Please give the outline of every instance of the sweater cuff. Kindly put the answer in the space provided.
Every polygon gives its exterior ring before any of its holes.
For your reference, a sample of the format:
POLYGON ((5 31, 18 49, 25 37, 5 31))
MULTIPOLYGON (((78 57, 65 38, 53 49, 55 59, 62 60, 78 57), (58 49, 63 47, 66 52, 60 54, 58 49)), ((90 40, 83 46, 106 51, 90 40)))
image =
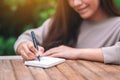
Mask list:
POLYGON ((119 54, 120 51, 118 46, 118 48, 115 46, 111 46, 113 47, 103 47, 102 50, 104 58, 104 63, 109 63, 120 64, 120 52, 119 54))

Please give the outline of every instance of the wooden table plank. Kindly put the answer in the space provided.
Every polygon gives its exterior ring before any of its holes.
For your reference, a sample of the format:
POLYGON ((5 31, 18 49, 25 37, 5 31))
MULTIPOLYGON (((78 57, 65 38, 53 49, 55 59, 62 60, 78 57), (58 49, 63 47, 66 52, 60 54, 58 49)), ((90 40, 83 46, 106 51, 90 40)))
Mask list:
POLYGON ((0 60, 0 80, 16 80, 12 67, 10 61, 6 60, 4 61, 5 60, 0 60))
MULTIPOLYGON (((111 76, 115 78, 117 78, 117 80, 120 79, 120 75, 119 77, 120 73, 120 70, 118 69, 117 69, 111 65, 109 65, 101 63, 94 62, 95 64, 103 69, 107 72, 109 76, 111 76)), ((117 66, 117 65, 116 64, 116 66, 117 66)))
POLYGON ((45 70, 48 74, 51 79, 52 80, 67 80, 67 79, 56 67, 52 67, 52 68, 45 69, 45 70))
POLYGON ((15 60, 18 59, 16 60, 20 59, 24 59, 20 56, 16 56, 18 55, 14 56, 0 56, 0 60, 15 60))
POLYGON ((68 77, 68 80, 85 80, 85 79, 71 68, 68 64, 64 63, 57 66, 57 67, 62 73, 62 74, 66 76, 67 79, 68 77))
POLYGON ((120 71, 120 65, 112 65, 112 66, 120 71))
POLYGON ((16 75, 17 80, 34 80, 34 79, 28 68, 25 66, 24 65, 22 60, 12 60, 12 64, 16 75))
MULTIPOLYGON (((80 60, 82 61, 77 61, 81 64, 85 66, 83 67, 87 67, 85 68, 89 69, 97 75, 100 76, 101 79, 103 80, 107 80, 109 77, 109 80, 119 80, 117 78, 113 77, 113 76, 108 74, 108 72, 107 72, 98 66, 95 66, 97 65, 92 62, 88 61, 84 61, 80 60)), ((102 62, 102 64, 103 64, 103 63, 102 62)))
POLYGON ((88 69, 84 67, 84 66, 80 64, 76 61, 72 61, 70 60, 66 62, 76 71, 74 72, 77 72, 81 75, 87 80, 101 80, 101 78, 88 69))
POLYGON ((101 63, 88 61, 78 60, 66 60, 65 62, 58 65, 57 66, 46 69, 35 67, 28 67, 24 65, 23 60, 20 56, 0 56, 0 80, 120 80, 120 66, 118 65, 112 65, 101 63), (7 78, 6 76, 7 74, 7 78))
POLYGON ((0 80, 4 80, 3 76, 4 78, 4 65, 2 60, 0 60, 0 66, 1 64, 0 69, 0 80))
POLYGON ((44 69, 40 68, 32 67, 28 67, 34 77, 35 80, 51 80, 49 76, 47 74, 44 69))

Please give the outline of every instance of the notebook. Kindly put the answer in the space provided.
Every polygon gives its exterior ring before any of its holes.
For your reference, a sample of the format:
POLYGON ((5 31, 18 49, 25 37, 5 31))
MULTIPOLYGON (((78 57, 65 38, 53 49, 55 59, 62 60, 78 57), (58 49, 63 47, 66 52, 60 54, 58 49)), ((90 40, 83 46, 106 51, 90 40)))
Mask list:
POLYGON ((42 57, 41 56, 40 61, 36 60, 29 61, 25 61, 24 64, 28 66, 32 66, 36 67, 47 68, 52 67, 59 64, 64 62, 66 60, 62 58, 58 58, 48 57, 42 57))

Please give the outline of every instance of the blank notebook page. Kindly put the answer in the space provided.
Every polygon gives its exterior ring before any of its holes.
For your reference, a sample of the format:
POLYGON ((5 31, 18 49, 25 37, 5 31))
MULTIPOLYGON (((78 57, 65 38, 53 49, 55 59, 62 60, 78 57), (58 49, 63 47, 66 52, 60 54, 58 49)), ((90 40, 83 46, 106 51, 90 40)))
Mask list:
POLYGON ((60 58, 46 57, 41 57, 39 62, 38 60, 26 61, 24 63, 25 65, 39 67, 44 68, 48 68, 56 65, 61 63, 65 61, 65 59, 60 58))

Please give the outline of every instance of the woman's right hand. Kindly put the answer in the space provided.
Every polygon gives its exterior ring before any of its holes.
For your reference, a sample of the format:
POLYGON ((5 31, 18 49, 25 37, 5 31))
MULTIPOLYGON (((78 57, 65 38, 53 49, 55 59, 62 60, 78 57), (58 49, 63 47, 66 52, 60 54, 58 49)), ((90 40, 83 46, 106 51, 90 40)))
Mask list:
POLYGON ((40 46, 38 46, 39 50, 37 50, 34 46, 33 42, 28 41, 30 42, 26 41, 28 42, 23 42, 20 44, 19 45, 16 52, 22 56, 24 60, 32 60, 37 59, 38 54, 39 55, 42 55, 44 52, 44 48, 40 46))

